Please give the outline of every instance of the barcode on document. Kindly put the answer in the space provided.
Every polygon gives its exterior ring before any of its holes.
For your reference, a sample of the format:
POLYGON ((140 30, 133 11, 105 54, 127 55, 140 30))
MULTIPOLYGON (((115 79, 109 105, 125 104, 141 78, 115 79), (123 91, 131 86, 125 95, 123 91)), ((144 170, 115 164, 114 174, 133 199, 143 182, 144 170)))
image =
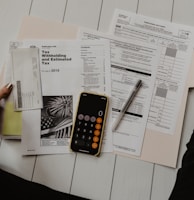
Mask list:
POLYGON ((21 87, 21 81, 16 81, 17 91, 18 104, 18 108, 22 108, 22 100, 21 87))

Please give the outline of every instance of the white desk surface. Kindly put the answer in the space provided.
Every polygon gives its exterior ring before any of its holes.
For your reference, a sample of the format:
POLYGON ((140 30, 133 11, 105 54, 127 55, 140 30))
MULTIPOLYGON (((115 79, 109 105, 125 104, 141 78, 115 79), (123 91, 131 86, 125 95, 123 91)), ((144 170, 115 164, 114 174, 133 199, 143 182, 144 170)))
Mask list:
MULTIPOLYGON (((169 196, 175 181, 177 170, 163 166, 129 158, 107 153, 103 153, 99 159, 93 158, 83 155, 78 154, 30 156, 23 157, 20 150, 21 146, 19 141, 14 141, 2 140, 0 146, 0 168, 29 180, 43 184, 58 190, 91 199, 104 200, 116 200, 120 199, 129 200, 167 200, 169 196)), ((35 16, 62 22, 67 22, 105 32, 108 31, 110 21, 115 8, 119 8, 130 11, 149 16, 174 22, 194 26, 194 0, 95 0, 4 0, 0 0, 0 60, 0 66, 2 66, 5 60, 9 41, 16 38, 19 30, 22 18, 26 15, 35 16)), ((194 90, 190 88, 182 132, 182 136, 178 161, 178 167, 180 166, 183 153, 185 152, 187 143, 193 130, 194 108, 194 90)))

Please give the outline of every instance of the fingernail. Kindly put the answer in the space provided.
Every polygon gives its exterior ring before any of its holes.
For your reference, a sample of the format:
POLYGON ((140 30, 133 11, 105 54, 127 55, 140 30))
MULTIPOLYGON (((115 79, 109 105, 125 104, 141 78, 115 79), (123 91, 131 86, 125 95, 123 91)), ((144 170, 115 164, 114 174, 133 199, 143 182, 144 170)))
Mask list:
POLYGON ((8 89, 12 87, 12 83, 9 83, 6 87, 7 89, 8 87, 8 89))

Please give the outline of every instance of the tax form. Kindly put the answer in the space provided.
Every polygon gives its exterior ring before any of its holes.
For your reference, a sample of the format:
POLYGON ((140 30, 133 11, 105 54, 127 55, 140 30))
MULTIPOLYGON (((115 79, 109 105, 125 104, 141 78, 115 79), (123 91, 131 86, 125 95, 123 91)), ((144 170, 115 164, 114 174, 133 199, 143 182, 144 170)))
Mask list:
POLYGON ((154 44, 158 46, 160 50, 157 66, 157 73, 151 105, 149 113, 147 128, 151 130, 160 132, 160 133, 172 135, 175 131, 178 115, 180 111, 182 99, 184 92, 189 72, 189 67, 190 67, 194 41, 194 28, 186 26, 163 21, 139 15, 122 10, 116 9, 112 20, 112 24, 110 28, 110 33, 122 38, 134 39, 140 41, 146 42, 148 44, 154 44))
POLYGON ((14 103, 14 107, 15 111, 19 111, 31 109, 35 109, 42 108, 43 104, 42 99, 42 93, 40 76, 39 57, 39 53, 37 48, 25 48, 21 49, 15 48, 11 43, 10 48, 10 52, 12 72, 12 83, 14 86, 13 91, 14 103))
POLYGON ((112 107, 112 123, 116 120, 123 105, 126 101, 134 87, 138 79, 142 79, 143 84, 137 95, 122 119, 117 129, 113 134, 113 143, 115 152, 124 153, 139 156, 141 153, 145 130, 147 122, 149 108, 156 75, 156 65, 158 57, 158 51, 156 46, 150 45, 145 44, 147 43, 138 42, 130 40, 123 40, 113 36, 108 35, 98 32, 85 29, 80 29, 79 36, 81 39, 98 40, 110 40, 111 62, 111 78, 112 86, 111 84, 112 107))
MULTIPOLYGON (((110 49, 108 41, 65 41, 59 40, 55 41, 49 40, 28 40, 24 41, 16 41, 15 45, 21 48, 25 48, 34 47, 39 48, 40 56, 40 62, 41 78, 43 98, 43 110, 24 111, 22 117, 23 119, 22 142, 23 155, 46 154, 67 153, 71 152, 69 147, 70 137, 74 115, 77 106, 77 102, 80 92, 85 91, 92 91, 98 93, 106 94, 107 96, 111 96, 110 77, 110 49)), ((107 125, 105 129, 105 133, 103 141, 102 150, 104 152, 112 152, 112 136, 107 125)))

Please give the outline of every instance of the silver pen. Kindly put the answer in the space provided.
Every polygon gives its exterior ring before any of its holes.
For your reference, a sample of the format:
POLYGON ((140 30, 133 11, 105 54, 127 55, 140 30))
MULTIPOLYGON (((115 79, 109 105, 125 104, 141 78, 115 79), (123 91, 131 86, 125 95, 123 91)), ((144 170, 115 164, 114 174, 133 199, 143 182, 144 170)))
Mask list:
POLYGON ((113 125, 112 130, 113 131, 115 131, 117 128, 123 116, 128 108, 132 102, 137 93, 142 85, 142 80, 138 80, 138 81, 135 86, 131 94, 127 100, 125 104, 119 114, 113 125))

